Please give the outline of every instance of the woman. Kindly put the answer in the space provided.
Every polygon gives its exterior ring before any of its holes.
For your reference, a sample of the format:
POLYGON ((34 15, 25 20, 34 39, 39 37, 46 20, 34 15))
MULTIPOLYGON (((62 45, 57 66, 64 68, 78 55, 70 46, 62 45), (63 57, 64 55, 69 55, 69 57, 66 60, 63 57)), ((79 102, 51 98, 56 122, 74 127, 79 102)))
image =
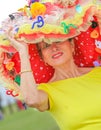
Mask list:
POLYGON ((24 100, 27 104, 31 107, 37 108, 40 111, 44 111, 48 110, 53 116, 56 120, 61 129, 62 130, 68 130, 66 129, 73 130, 77 129, 90 130, 100 130, 101 128, 100 120, 101 114, 100 115, 101 105, 100 101, 101 93, 100 95, 101 87, 100 79, 101 77, 101 69, 100 67, 94 68, 96 69, 88 68, 80 68, 76 66, 73 60, 73 56, 74 49, 73 44, 73 40, 68 40, 61 42, 56 42, 51 44, 51 45, 44 42, 39 43, 39 46, 41 50, 42 54, 42 58, 43 58, 45 62, 54 67, 55 71, 53 78, 50 81, 50 83, 37 85, 33 77, 29 60, 29 56, 27 46, 25 43, 21 43, 17 41, 9 36, 8 37, 12 43, 12 44, 18 51, 20 55, 21 63, 21 93, 23 94, 24 100))
MULTIPOLYGON (((73 130, 77 129, 90 130, 101 130, 100 119, 100 115, 101 106, 100 100, 101 82, 100 84, 101 71, 100 67, 94 69, 90 68, 80 68, 75 65, 73 58, 74 49, 73 44, 73 40, 66 40, 78 35, 78 31, 86 30, 89 25, 90 20, 87 12, 89 11, 89 15, 91 16, 95 13, 93 11, 92 13, 93 5, 91 0, 91 6, 88 7, 89 0, 85 2, 88 8, 85 11, 85 6, 83 6, 83 0, 81 0, 76 11, 75 6, 71 7, 65 8, 60 7, 55 4, 47 3, 46 4, 34 3, 32 4, 30 9, 32 12, 32 16, 31 20, 27 18, 21 14, 19 19, 16 20, 16 16, 13 21, 13 25, 11 21, 11 31, 7 34, 8 40, 9 38, 11 44, 19 53, 21 64, 21 68, 20 77, 21 75, 20 89, 23 96, 25 102, 28 106, 36 108, 40 111, 49 111, 53 116, 59 125, 61 130, 73 130), (47 83, 38 85, 33 77, 32 70, 29 59, 28 45, 24 42, 38 43, 41 50, 43 60, 54 68, 55 72, 53 78, 47 83), (74 12, 76 12, 76 16, 80 16, 79 17, 81 21, 80 23, 78 17, 75 17, 78 19, 72 19, 72 22, 68 22, 74 12), (87 25, 82 19, 82 15, 83 11, 86 21, 87 19, 87 25), (69 9, 69 18, 67 18, 68 11, 69 9), (38 6, 38 9, 34 7, 38 6), (34 9, 38 10, 34 12, 34 9), (14 34, 11 37, 10 34, 14 34), (17 32, 17 35, 14 33, 17 32), (91 10, 91 15, 90 13, 91 10)), ((18 18, 18 14, 17 17, 18 18)))

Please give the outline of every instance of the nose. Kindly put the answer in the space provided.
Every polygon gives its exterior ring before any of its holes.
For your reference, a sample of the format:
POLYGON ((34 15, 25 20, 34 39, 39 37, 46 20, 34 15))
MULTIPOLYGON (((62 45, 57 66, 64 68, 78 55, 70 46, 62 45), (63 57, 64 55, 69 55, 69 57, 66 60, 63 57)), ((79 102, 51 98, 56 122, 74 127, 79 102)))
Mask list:
POLYGON ((58 49, 58 47, 56 43, 53 43, 51 46, 51 47, 53 51, 57 51, 58 49))

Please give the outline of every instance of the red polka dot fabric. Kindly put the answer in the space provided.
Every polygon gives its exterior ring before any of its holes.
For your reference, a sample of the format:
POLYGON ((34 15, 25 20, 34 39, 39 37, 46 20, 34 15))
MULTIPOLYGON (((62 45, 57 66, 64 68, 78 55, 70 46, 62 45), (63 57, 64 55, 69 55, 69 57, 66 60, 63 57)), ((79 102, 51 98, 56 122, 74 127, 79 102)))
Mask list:
POLYGON ((88 67, 97 66, 101 66, 101 36, 99 32, 99 29, 96 17, 93 17, 92 21, 92 25, 90 27, 86 32, 82 32, 80 35, 76 37, 74 41, 75 43, 75 49, 74 60, 77 65, 81 67, 88 67))

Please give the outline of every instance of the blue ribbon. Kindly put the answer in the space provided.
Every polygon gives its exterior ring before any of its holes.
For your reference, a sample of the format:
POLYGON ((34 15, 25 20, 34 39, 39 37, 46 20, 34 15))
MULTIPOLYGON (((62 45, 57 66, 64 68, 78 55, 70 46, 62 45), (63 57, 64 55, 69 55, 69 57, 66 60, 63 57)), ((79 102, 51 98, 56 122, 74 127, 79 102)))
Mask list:
POLYGON ((42 17, 40 16, 38 16, 37 19, 37 21, 33 22, 32 26, 32 30, 33 29, 35 25, 39 28, 40 28, 44 25, 44 21, 42 17))

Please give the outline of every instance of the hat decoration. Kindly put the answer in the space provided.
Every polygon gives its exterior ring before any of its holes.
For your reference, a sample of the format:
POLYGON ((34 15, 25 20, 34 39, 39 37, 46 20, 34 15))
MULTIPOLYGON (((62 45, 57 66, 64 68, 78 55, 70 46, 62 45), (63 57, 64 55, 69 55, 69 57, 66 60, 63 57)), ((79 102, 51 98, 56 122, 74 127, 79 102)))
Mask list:
POLYGON ((43 40, 48 41, 46 42, 51 43, 53 41, 62 40, 66 38, 71 38, 79 34, 80 32, 85 31, 88 29, 91 24, 91 20, 93 15, 94 15, 96 9, 101 9, 101 4, 100 0, 86 0, 88 1, 80 0, 46 0, 32 0, 30 1, 29 1, 28 5, 26 5, 22 8, 18 10, 19 11, 11 14, 10 14, 8 18, 2 22, 2 28, 4 31, 7 30, 11 29, 11 31, 10 33, 16 38, 24 41, 28 43, 37 43, 43 40))

